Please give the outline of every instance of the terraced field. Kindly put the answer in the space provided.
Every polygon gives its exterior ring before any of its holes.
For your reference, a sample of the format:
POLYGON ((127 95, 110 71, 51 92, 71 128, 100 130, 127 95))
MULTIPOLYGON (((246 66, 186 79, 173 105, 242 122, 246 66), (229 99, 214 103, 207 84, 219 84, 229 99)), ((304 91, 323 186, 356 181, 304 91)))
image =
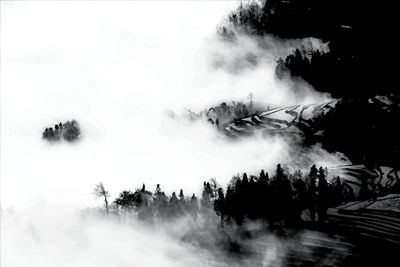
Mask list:
POLYGON ((231 136, 237 136, 243 134, 249 134, 257 130, 272 132, 284 131, 287 133, 305 133, 318 134, 319 129, 317 128, 316 119, 324 117, 329 112, 334 109, 336 105, 340 100, 336 100, 325 103, 314 105, 300 105, 270 109, 260 113, 252 115, 243 119, 237 120, 225 127, 225 132, 231 136))
POLYGON ((368 168, 363 165, 345 165, 341 166, 332 167, 328 168, 328 177, 335 177, 339 176, 346 185, 351 187, 356 197, 358 196, 361 188, 363 186, 367 187, 370 192, 374 194, 379 194, 391 192, 395 187, 400 187, 400 170, 392 167, 384 166, 376 166, 372 168, 368 168))
POLYGON ((350 203, 334 208, 328 210, 328 220, 331 226, 337 229, 345 235, 350 236, 358 240, 358 245, 362 248, 364 257, 371 258, 370 266, 378 265, 383 266, 398 266, 397 256, 396 251, 400 250, 400 194, 396 195, 389 195, 375 200, 363 201, 358 201, 350 203))
MULTIPOLYGON (((387 241, 395 244, 400 245, 400 213, 395 211, 365 208, 359 209, 334 208, 328 210, 328 218, 330 222, 336 225, 341 226, 351 231, 355 231, 361 235, 387 241)), ((399 195, 397 199, 400 199, 399 195)))
POLYGON ((328 223, 322 231, 303 231, 290 240, 290 244, 283 250, 276 253, 282 253, 281 262, 273 262, 272 266, 281 264, 289 266, 397 266, 396 251, 400 249, 400 194, 396 194, 400 188, 400 172, 395 152, 399 146, 398 139, 393 137, 393 128, 396 123, 387 128, 385 123, 398 114, 400 105, 397 98, 377 96, 364 101, 360 100, 350 101, 336 100, 320 104, 273 108, 244 118, 238 119, 227 125, 223 130, 228 136, 235 137, 250 135, 256 132, 279 134, 291 134, 304 136, 306 140, 330 145, 331 149, 342 152, 346 155, 346 150, 359 151, 365 146, 374 145, 371 151, 364 151, 350 159, 359 162, 363 162, 364 153, 375 154, 383 164, 372 164, 368 166, 362 164, 334 166, 328 168, 328 179, 339 177, 347 191, 351 192, 352 198, 356 200, 328 210, 328 223), (366 196, 368 200, 364 201, 358 200, 366 196))

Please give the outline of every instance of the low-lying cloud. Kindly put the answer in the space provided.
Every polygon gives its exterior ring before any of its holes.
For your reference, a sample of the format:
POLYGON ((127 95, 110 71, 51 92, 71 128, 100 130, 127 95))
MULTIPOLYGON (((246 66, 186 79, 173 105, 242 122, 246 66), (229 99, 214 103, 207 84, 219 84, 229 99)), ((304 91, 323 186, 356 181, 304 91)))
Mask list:
POLYGON ((8 2, 1 2, 1 77, 1 209, 32 210, 21 216, 8 213, 2 217, 2 265, 9 266, 84 266, 129 266, 133 265, 166 266, 202 266, 204 262, 213 258, 194 250, 164 233, 143 228, 138 224, 128 225, 96 219, 84 220, 63 210, 100 205, 91 193, 95 184, 102 181, 113 198, 124 189, 132 190, 144 183, 150 191, 158 184, 169 194, 182 188, 187 195, 200 193, 202 182, 214 177, 224 186, 238 172, 258 173, 261 169, 272 170, 277 163, 293 163, 296 167, 304 164, 302 157, 310 162, 314 159, 325 165, 341 162, 340 158, 326 152, 320 147, 302 150, 298 158, 292 160, 294 147, 292 142, 278 136, 266 138, 261 135, 234 141, 222 135, 206 121, 191 122, 166 115, 171 110, 178 114, 186 108, 198 112, 223 102, 244 100, 251 92, 257 102, 275 105, 285 105, 311 103, 327 100, 330 96, 318 94, 305 82, 289 80, 280 81, 274 80, 276 50, 272 54, 249 38, 234 46, 221 42, 215 34, 218 25, 235 4, 229 1, 213 2, 127 2, 8 2), (75 118, 81 126, 80 140, 71 144, 65 142, 50 144, 41 138, 46 125, 75 118), (255 47, 257 64, 238 72, 216 67, 215 60, 223 59, 225 64, 231 64, 230 59, 240 59, 246 49, 255 47), (58 208, 36 214, 35 209, 42 209, 50 204, 58 208))
POLYGON ((163 222, 155 224, 145 224, 134 217, 121 217, 105 216, 92 211, 77 213, 65 208, 61 214, 57 207, 48 205, 39 205, 22 213, 9 211, 3 212, 1 230, 2 240, 1 255, 1 266, 78 266, 115 266, 120 267, 136 265, 143 266, 284 266, 288 256, 292 256, 291 261, 306 262, 315 262, 327 265, 338 263, 352 253, 350 244, 341 242, 330 236, 314 231, 302 231, 284 236, 278 236, 266 231, 264 225, 257 222, 247 223, 246 228, 253 237, 242 236, 228 227, 221 231, 216 221, 208 222, 201 218, 195 220, 185 217, 169 222, 163 222), (230 242, 239 243, 241 253, 233 253, 229 254, 227 246, 230 242), (327 245, 331 246, 329 250, 320 251, 327 245), (297 253, 302 257, 298 259, 292 257, 297 253))
POLYGON ((205 266, 207 262, 212 261, 212 256, 200 248, 184 243, 161 229, 151 228, 133 220, 127 222, 96 216, 83 217, 76 213, 63 211, 60 216, 51 216, 56 213, 60 214, 56 209, 40 206, 37 210, 23 213, 23 215, 15 213, 7 213, 2 220, 2 250, 1 265, 10 267, 17 266, 40 266, 44 267, 57 266, 116 266, 120 267, 127 266, 205 266))
POLYGON ((229 48, 229 44, 219 41, 215 33, 218 25, 229 10, 232 4, 221 2, 211 4, 201 3, 80 3, 78 8, 72 3, 59 3, 43 4, 23 3, 3 4, 2 43, 2 132, 2 207, 25 206, 38 200, 76 206, 95 204, 90 192, 97 182, 101 180, 115 197, 122 189, 131 189, 145 183, 152 189, 159 182, 168 193, 183 188, 186 193, 199 192, 202 181, 214 177, 224 185, 236 172, 266 170, 288 157, 288 143, 278 138, 254 138, 238 142, 232 142, 221 136, 205 122, 188 124, 180 120, 172 120, 165 114, 169 109, 179 113, 186 108, 199 111, 225 101, 241 101, 252 93, 256 101, 279 105, 321 101, 327 97, 317 93, 308 85, 300 86, 299 92, 293 93, 293 81, 281 82, 274 79, 273 52, 255 67, 240 73, 234 73, 213 67, 210 60, 211 51, 221 52, 225 48, 224 58, 233 58, 252 46, 247 43, 255 42, 246 37, 246 43, 229 48), (39 137, 49 123, 68 120, 72 117, 79 121, 82 131, 81 141, 74 144, 49 145, 39 137), (208 4, 213 7, 210 13, 208 4))

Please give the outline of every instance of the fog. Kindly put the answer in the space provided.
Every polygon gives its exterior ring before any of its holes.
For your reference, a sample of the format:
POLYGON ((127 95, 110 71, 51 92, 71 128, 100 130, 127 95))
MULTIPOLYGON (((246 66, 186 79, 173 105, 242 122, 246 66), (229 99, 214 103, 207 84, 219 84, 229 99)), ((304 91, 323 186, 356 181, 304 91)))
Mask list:
MULTIPOLYGON (((156 266, 174 264, 179 266, 198 265, 199 252, 177 242, 171 243, 165 232, 137 231, 131 227, 101 220, 82 223, 78 217, 61 212, 102 205, 91 194, 96 183, 102 181, 113 199, 123 188, 132 190, 146 183, 148 190, 154 190, 158 182, 167 193, 183 188, 185 194, 200 193, 202 181, 215 177, 221 185, 226 185, 232 176, 240 172, 258 173, 262 168, 270 170, 278 163, 289 161, 291 143, 279 137, 264 138, 258 135, 239 141, 229 140, 204 121, 191 122, 179 116, 171 118, 168 113, 182 114, 186 107, 198 112, 225 101, 244 101, 251 92, 260 103, 279 105, 313 103, 328 100, 329 95, 317 94, 306 82, 292 81, 275 81, 274 76, 275 60, 303 42, 302 40, 287 42, 270 37, 265 42, 281 47, 272 51, 257 45, 257 41, 243 36, 236 45, 224 43, 216 37, 217 27, 236 5, 234 1, 151 1, 147 2, 133 1, 33 2, 3 1, 1 7, 1 204, 2 211, 18 210, 14 215, 2 217, 2 243, 5 266, 26 266, 30 261, 14 260, 19 249, 37 266, 127 266, 133 264, 156 266), (76 143, 48 143, 40 137, 45 128, 72 119, 77 120, 82 127, 82 138, 76 143), (257 64, 249 66, 239 63, 249 51, 257 57, 257 64), (233 58, 240 68, 233 71, 228 67, 233 58), (114 250, 117 245, 125 250, 109 254, 102 254, 114 250), (46 259, 43 253, 53 253, 54 257, 46 259), (125 259, 112 265, 114 257, 125 259), (133 258, 126 258, 132 251, 138 251, 133 258), (38 208, 42 210, 38 216, 32 211, 38 208), (47 206, 55 207, 50 211, 42 209, 47 206), (145 244, 133 242, 129 240, 140 240, 145 244)), ((342 160, 317 147, 303 153, 323 164, 337 164, 342 160)), ((207 256, 200 253, 202 260, 207 261, 207 256)))
MULTIPOLYGON (((254 242, 247 242, 246 247, 252 251, 252 256, 244 259, 227 257, 222 254, 221 248, 210 241, 207 249, 194 242, 182 242, 181 237, 192 234, 190 233, 199 226, 187 220, 183 219, 167 225, 144 225, 134 219, 117 220, 116 218, 107 218, 95 215, 83 217, 73 212, 59 212, 53 207, 44 208, 37 206, 35 210, 27 211, 23 215, 12 212, 7 213, 2 223, 1 266, 40 266, 44 267, 57 266, 145 266, 243 266, 244 262, 248 266, 279 266, 289 247, 293 247, 297 245, 294 239, 289 240, 278 238, 271 234, 259 235, 254 242), (56 218, 53 214, 59 214, 56 218)), ((210 233, 206 232, 204 238, 216 238, 220 234, 211 228, 210 233)))
POLYGON ((44 213, 41 206, 37 211, 26 212, 24 216, 8 213, 1 227, 7 231, 2 232, 2 251, 1 266, 122 266, 202 266, 213 259, 206 252, 179 241, 160 229, 150 229, 133 220, 128 223, 93 216, 85 220, 77 214, 69 212, 60 213, 53 208, 47 208, 44 213), (49 214, 60 214, 56 217, 49 214))
POLYGON ((268 50, 262 56, 254 41, 244 37, 238 45, 230 45, 217 40, 216 35, 217 27, 236 4, 229 1, 203 3, 199 1, 187 3, 179 2, 86 2, 82 3, 2 2, 1 75, 1 111, 2 207, 22 207, 40 201, 73 206, 95 205, 91 192, 95 183, 102 181, 113 197, 123 189, 132 189, 146 183, 152 189, 159 182, 168 193, 182 188, 188 193, 198 193, 203 180, 214 177, 224 185, 236 172, 253 171, 268 168, 285 159, 288 145, 280 140, 258 138, 234 143, 222 137, 205 122, 190 123, 171 119, 166 115, 170 110, 179 114, 185 108, 200 111, 223 101, 244 100, 251 92, 257 101, 273 104, 311 103, 327 98, 318 94, 305 84, 294 94, 289 82, 277 82, 274 78, 274 57, 289 50, 290 42, 280 49, 268 50), (73 144, 49 144, 40 138, 44 128, 74 118, 81 124, 83 135, 80 142, 73 144), (258 54, 260 63, 255 67, 234 73, 213 66, 215 58, 240 58, 247 50, 258 54))

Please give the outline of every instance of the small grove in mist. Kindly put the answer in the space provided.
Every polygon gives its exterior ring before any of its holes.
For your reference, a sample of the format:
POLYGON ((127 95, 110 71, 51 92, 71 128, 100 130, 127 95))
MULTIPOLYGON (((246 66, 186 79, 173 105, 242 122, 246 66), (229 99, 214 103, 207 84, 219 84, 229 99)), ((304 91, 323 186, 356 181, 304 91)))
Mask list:
POLYGON ((225 25, 220 27, 220 34, 225 40, 234 41, 237 32, 259 37, 269 34, 285 39, 312 37, 321 39, 325 43, 329 43, 329 52, 313 51, 305 47, 295 50, 291 55, 279 60, 276 70, 277 77, 281 78, 286 73, 303 79, 312 85, 316 90, 330 93, 334 97, 357 96, 369 96, 377 94, 398 93, 398 85, 395 64, 399 61, 398 54, 389 44, 397 31, 398 19, 395 3, 391 1, 369 2, 354 0, 350 1, 338 0, 320 1, 308 0, 304 1, 294 0, 270 0, 266 1, 251 1, 246 4, 242 4, 230 14, 225 25))

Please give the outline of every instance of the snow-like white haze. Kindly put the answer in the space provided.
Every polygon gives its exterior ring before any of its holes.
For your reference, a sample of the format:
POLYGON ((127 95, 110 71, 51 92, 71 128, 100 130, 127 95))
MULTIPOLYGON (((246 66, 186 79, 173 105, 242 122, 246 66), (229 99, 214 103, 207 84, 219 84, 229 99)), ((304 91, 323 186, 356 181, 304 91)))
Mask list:
MULTIPOLYGON (((190 122, 168 116, 171 112, 180 114, 186 107, 198 112, 224 101, 243 101, 251 92, 258 102, 279 105, 319 102, 328 99, 325 95, 318 94, 304 82, 293 91, 293 82, 279 82, 274 79, 274 59, 260 57, 259 65, 236 72, 231 72, 213 65, 213 57, 240 58, 249 48, 262 55, 251 39, 244 38, 241 46, 232 46, 217 40, 217 26, 238 3, 231 1, 116 1, 1 1, 1 207, 8 215, 2 214, 2 266, 133 266, 131 264, 157 266, 195 266, 200 253, 171 240, 163 233, 140 228, 136 229, 102 220, 83 221, 66 211, 102 205, 92 194, 94 185, 101 181, 114 199, 121 190, 139 188, 144 182, 151 191, 159 183, 168 194, 183 188, 187 195, 200 192, 203 181, 215 177, 223 186, 238 172, 259 172, 262 168, 269 169, 289 157, 289 145, 284 139, 255 137, 234 142, 221 135, 206 122, 190 122), (82 138, 79 142, 50 144, 41 138, 44 128, 72 119, 77 120, 82 127, 82 138), (44 253, 53 254, 48 259, 44 253)), ((335 162, 336 158, 318 148, 312 153, 322 161, 335 162)), ((289 49, 286 44, 281 52, 272 51, 271 55, 278 56, 289 49)))

